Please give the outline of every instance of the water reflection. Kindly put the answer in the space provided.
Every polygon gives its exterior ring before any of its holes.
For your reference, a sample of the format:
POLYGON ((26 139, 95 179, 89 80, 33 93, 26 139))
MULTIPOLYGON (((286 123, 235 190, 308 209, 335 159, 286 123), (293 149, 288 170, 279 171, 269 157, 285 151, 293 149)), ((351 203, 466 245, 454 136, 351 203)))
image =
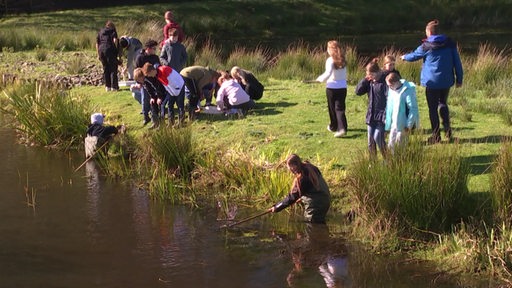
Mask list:
MULTIPOLYGON (((0 137, 7 140, 0 143, 0 211, 0 287, 207 287, 211 288, 240 287, 412 287, 461 287, 445 274, 439 275, 423 263, 407 262, 400 258, 383 257, 369 253, 356 243, 349 242, 343 233, 343 226, 339 220, 330 218, 327 225, 313 225, 297 221, 302 218, 294 212, 269 215, 230 229, 219 229, 227 221, 218 221, 215 211, 170 205, 150 199, 145 191, 131 185, 107 180, 94 162, 87 163, 85 168, 73 173, 74 168, 84 160, 81 152, 73 155, 15 144, 13 133, 0 130, 0 137), (37 190, 35 212, 25 204, 24 185, 37 190)), ((254 214, 245 207, 227 209, 220 219, 232 218, 241 219, 254 214)))
POLYGON ((309 224, 305 224, 304 232, 296 232, 296 239, 285 242, 285 246, 290 254, 293 264, 293 268, 287 276, 287 282, 290 287, 300 287, 300 277, 305 269, 317 269, 325 283, 326 287, 331 288, 351 287, 348 269, 348 252, 345 244, 342 239, 331 238, 328 225, 322 224, 309 224))

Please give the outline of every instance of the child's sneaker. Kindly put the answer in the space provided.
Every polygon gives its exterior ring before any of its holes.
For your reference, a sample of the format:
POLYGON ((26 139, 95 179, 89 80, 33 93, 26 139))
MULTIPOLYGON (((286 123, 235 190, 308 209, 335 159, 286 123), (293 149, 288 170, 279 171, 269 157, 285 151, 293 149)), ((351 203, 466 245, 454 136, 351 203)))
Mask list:
POLYGON ((343 129, 340 130, 335 133, 334 132, 334 137, 339 138, 344 137, 342 136, 346 135, 346 131, 343 129))

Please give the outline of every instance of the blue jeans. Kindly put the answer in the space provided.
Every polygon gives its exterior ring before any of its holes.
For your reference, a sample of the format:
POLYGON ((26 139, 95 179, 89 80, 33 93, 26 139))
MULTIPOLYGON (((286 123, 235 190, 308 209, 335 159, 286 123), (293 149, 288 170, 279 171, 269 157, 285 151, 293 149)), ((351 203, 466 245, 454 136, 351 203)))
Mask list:
POLYGON ((372 122, 367 126, 368 136, 368 148, 371 156, 376 156, 377 148, 379 149, 383 156, 385 156, 386 151, 385 136, 385 131, 384 127, 385 127, 384 123, 380 122, 372 122))
POLYGON ((166 93, 166 97, 162 103, 161 108, 161 113, 162 117, 164 117, 166 104, 167 105, 168 117, 174 121, 174 107, 175 103, 178 109, 178 114, 181 120, 185 113, 184 103, 185 97, 185 89, 183 88, 178 96, 172 96, 168 93, 166 93))

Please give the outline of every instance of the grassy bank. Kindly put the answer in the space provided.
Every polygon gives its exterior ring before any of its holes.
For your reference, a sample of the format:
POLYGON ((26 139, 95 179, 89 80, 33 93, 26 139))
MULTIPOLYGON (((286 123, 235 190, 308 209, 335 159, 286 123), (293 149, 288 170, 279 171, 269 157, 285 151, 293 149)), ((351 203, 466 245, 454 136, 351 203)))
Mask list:
MULTIPOLYGON (((403 31, 403 20, 418 28, 413 39, 420 39, 424 24, 429 12, 410 2, 398 10, 396 4, 365 3, 373 8, 363 10, 348 2, 269 1, 267 6, 250 1, 218 2, 196 2, 172 5, 177 17, 191 37, 185 43, 190 56, 189 64, 208 65, 220 69, 228 69, 235 64, 254 71, 267 89, 254 110, 244 119, 202 114, 184 129, 161 129, 153 132, 142 126, 140 107, 126 88, 116 93, 107 93, 101 86, 76 86, 70 91, 41 89, 31 85, 5 89, 1 99, 5 112, 14 116, 14 124, 30 142, 48 146, 81 147, 80 139, 88 122, 88 113, 99 112, 106 113, 108 124, 128 126, 128 140, 119 147, 130 146, 102 164, 105 170, 112 178, 135 179, 155 197, 167 201, 203 206, 202 199, 224 202, 236 201, 260 208, 268 207, 287 193, 292 177, 281 163, 288 154, 295 153, 319 166, 329 182, 333 196, 333 216, 355 209, 357 221, 352 227, 361 239, 367 240, 370 246, 382 251, 411 250, 421 257, 449 263, 454 272, 481 272, 507 279, 511 270, 510 185, 510 144, 504 139, 511 136, 512 110, 510 95, 512 70, 510 51, 481 44, 475 53, 462 53, 465 76, 464 87, 451 90, 449 102, 456 142, 430 146, 423 145, 430 131, 419 128, 407 152, 390 162, 366 160, 366 131, 365 118, 367 97, 354 95, 354 85, 363 75, 362 66, 368 59, 357 45, 346 45, 349 79, 347 102, 348 135, 342 139, 335 138, 326 128, 328 120, 324 84, 304 84, 303 79, 315 79, 323 70, 326 57, 322 37, 346 39, 345 34, 403 31), (271 40, 287 45, 275 51, 268 46, 253 47, 249 41, 232 50, 222 45, 230 34, 230 40, 243 40, 242 35, 250 35, 260 43, 271 40), (244 11, 234 15, 248 19, 247 23, 235 23, 229 16, 221 20, 215 11, 222 8, 243 11, 241 4, 253 9, 249 18, 244 11), (403 16, 386 21, 387 9, 406 12, 403 16), (295 39, 313 34, 315 41, 300 42, 295 39), (375 16, 384 24, 367 27, 375 16), (334 12, 344 16, 343 20, 335 20, 334 12), (68 109, 81 103, 85 104, 76 109, 68 109), (296 36, 290 41, 285 35, 296 36)), ((143 10, 135 6, 93 10, 55 12, 23 18, 4 18, 0 23, 1 57, 0 72, 14 74, 21 78, 54 79, 56 74, 85 77, 100 68, 91 48, 96 32, 106 18, 113 18, 122 34, 127 33, 144 38, 160 38, 162 5, 150 5, 143 10), (33 28, 39 23, 46 29, 33 28)), ((458 4, 447 1, 431 1, 442 21, 458 20, 451 28, 467 29, 467 16, 451 17, 451 10, 479 11, 478 17, 472 19, 483 26, 491 10, 499 12, 487 19, 502 24, 510 19, 500 15, 508 10, 505 1, 473 2, 458 4)), ((405 78, 418 83, 421 63, 406 63, 398 61, 397 68, 405 78)), ((421 128, 429 128, 428 112, 423 88, 417 87, 421 128)), ((400 54, 405 50, 374 48, 375 55, 400 54)))

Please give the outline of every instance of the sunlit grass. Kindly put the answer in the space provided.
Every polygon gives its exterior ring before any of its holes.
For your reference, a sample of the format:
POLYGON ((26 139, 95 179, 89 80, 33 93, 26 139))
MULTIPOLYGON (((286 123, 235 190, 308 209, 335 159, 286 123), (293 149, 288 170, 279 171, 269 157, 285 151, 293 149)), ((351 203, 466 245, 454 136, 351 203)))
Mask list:
POLYGON ((15 85, 4 91, 3 97, 7 98, 7 105, 1 108, 4 113, 11 116, 15 119, 14 126, 21 134, 24 142, 29 143, 33 143, 43 146, 76 147, 82 140, 89 108, 89 104, 88 99, 78 94, 59 90, 55 87, 42 84, 32 83, 27 83, 19 85, 15 85))

